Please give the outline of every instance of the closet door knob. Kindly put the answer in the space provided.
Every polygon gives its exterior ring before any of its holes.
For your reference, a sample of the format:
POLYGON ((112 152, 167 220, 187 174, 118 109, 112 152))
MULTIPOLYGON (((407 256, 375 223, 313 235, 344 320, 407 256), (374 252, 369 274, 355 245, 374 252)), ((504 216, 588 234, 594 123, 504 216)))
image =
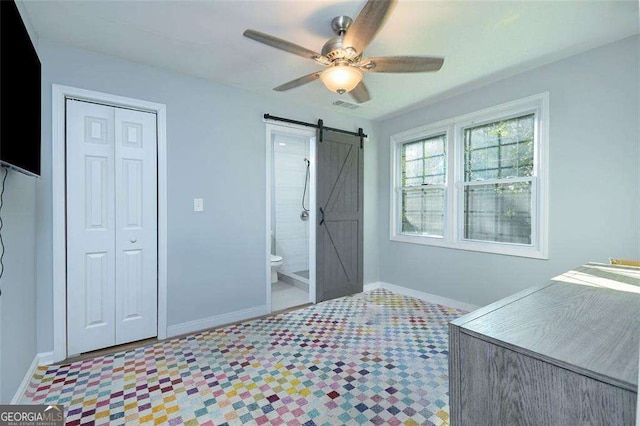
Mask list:
POLYGON ((131 237, 130 240, 131 243, 136 243, 137 241, 138 240, 134 237, 131 237))

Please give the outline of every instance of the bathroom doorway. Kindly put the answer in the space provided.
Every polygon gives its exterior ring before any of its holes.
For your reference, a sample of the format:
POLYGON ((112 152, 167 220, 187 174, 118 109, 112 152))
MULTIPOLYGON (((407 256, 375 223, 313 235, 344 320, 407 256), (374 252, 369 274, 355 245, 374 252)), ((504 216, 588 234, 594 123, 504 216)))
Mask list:
POLYGON ((294 126, 267 123, 267 288, 267 304, 272 312, 283 310, 315 302, 315 236, 316 170, 315 166, 316 150, 316 132, 312 129, 294 126))

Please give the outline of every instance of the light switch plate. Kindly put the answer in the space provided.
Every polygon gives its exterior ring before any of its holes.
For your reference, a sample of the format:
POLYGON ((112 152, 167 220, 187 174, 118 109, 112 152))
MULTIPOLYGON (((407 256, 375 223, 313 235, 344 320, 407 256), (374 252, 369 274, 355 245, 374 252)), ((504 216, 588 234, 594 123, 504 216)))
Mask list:
POLYGON ((204 211, 204 209, 203 198, 194 198, 194 202, 193 211, 196 212, 200 212, 204 211))

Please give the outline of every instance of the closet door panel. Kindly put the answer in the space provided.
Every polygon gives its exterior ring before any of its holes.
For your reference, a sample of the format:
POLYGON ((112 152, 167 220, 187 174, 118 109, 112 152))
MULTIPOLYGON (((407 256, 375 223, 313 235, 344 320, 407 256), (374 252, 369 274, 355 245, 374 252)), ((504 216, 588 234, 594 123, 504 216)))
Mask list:
POLYGON ((116 344, 120 344, 157 336, 157 167, 156 118, 155 114, 124 109, 115 109, 115 142, 116 244, 116 297, 115 306, 116 328, 116 344))
POLYGON ((67 166, 67 302, 68 354, 72 355, 115 345, 115 234, 114 151, 114 109, 110 107, 72 100, 67 100, 67 134, 66 148, 67 166))

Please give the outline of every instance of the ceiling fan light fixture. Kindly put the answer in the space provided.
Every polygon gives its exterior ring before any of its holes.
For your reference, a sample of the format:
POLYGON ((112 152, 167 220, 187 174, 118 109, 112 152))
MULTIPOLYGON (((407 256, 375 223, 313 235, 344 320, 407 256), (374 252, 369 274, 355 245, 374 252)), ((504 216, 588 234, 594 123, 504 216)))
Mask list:
POLYGON ((358 69, 348 65, 336 65, 328 68, 320 74, 320 78, 324 85, 330 90, 339 94, 343 94, 351 91, 363 80, 363 73, 358 69))

